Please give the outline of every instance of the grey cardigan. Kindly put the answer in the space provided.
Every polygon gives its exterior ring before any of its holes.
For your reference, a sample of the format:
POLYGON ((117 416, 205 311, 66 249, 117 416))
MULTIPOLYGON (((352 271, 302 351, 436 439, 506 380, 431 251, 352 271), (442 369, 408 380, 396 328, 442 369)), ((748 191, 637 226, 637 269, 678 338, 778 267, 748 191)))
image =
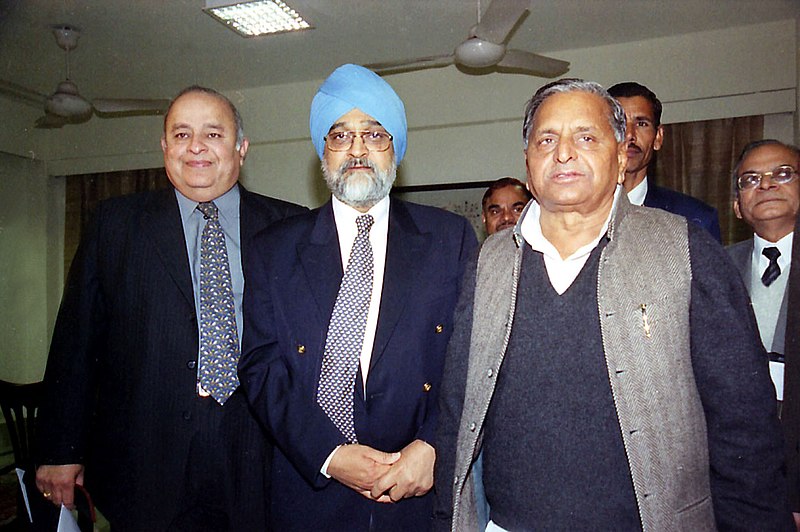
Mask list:
MULTIPOLYGON (((608 373, 641 519, 643 530, 714 530, 715 524, 711 498, 705 417, 693 375, 690 348, 689 314, 691 271, 686 220, 661 211, 632 206, 623 193, 620 197, 607 234, 609 241, 601 255, 598 277, 598 310, 608 373)), ((477 271, 470 354, 465 400, 459 428, 455 467, 452 531, 476 530, 478 526, 471 465, 480 451, 483 427, 512 329, 524 240, 516 227, 512 239, 505 233, 488 239, 482 249, 477 271)))

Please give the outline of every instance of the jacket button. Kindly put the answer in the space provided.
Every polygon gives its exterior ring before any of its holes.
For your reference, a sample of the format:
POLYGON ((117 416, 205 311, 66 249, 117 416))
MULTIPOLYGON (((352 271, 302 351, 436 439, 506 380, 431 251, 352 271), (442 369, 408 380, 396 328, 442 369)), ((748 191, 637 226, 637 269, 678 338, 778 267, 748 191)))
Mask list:
POLYGON ((187 411, 184 411, 182 415, 183 419, 188 421, 189 420, 191 419, 191 412, 187 411))
POLYGON ((476 423, 472 422, 469 426, 469 430, 473 432, 476 430, 476 423))
POLYGON ((300 354, 304 354, 306 351, 306 347, 303 345, 298 344, 297 347, 297 352, 300 354))
POLYGON ((489 368, 487 372, 487 377, 489 378, 493 377, 494 373, 492 368, 489 368))
POLYGON ((186 365, 188 369, 195 369, 196 367, 196 361, 194 360, 189 360, 186 365))
POLYGON ((422 386, 424 392, 429 392, 432 388, 432 384, 428 382, 426 382, 425 384, 424 382, 423 388, 422 386))
POLYGON ((435 328, 435 332, 438 334, 443 332, 444 328, 442 324, 437 324, 435 328))

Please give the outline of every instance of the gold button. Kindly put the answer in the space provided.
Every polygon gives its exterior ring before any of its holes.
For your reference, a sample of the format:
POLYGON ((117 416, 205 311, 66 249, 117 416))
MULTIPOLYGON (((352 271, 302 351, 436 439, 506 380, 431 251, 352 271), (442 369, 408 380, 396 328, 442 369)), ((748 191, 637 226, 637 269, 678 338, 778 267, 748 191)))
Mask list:
POLYGON ((442 333, 444 329, 442 324, 437 324, 435 328, 435 332, 438 333, 442 333))
POLYGON ((426 382, 423 386, 423 390, 424 392, 428 392, 430 391, 432 387, 431 383, 426 382))
POLYGON ((303 345, 297 345, 297 352, 300 354, 304 354, 306 350, 305 346, 303 345))

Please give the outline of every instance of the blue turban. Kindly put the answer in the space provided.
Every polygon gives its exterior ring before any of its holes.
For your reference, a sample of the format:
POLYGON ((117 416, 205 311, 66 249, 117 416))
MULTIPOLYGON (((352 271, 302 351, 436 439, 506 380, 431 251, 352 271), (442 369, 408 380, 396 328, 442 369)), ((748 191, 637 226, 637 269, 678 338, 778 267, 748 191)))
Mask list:
POLYGON ((324 81, 312 101, 309 123, 312 141, 320 159, 324 157, 324 139, 331 127, 340 117, 356 108, 378 121, 393 138, 394 151, 398 164, 405 154, 407 139, 407 124, 404 106, 399 97, 388 83, 372 71, 354 64, 346 64, 339 67, 324 81))

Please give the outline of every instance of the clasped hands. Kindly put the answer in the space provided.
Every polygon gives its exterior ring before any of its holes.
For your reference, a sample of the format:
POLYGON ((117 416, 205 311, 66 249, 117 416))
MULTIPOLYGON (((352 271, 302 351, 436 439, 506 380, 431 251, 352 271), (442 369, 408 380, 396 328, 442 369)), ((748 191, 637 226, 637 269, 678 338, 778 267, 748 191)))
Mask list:
POLYGON ((404 498, 425 495, 433 486, 433 473, 435 458, 435 449, 423 440, 415 440, 399 452, 391 453, 376 450, 368 446, 357 444, 340 446, 333 455, 327 469, 327 473, 336 480, 372 500, 386 503, 397 502, 404 498))

